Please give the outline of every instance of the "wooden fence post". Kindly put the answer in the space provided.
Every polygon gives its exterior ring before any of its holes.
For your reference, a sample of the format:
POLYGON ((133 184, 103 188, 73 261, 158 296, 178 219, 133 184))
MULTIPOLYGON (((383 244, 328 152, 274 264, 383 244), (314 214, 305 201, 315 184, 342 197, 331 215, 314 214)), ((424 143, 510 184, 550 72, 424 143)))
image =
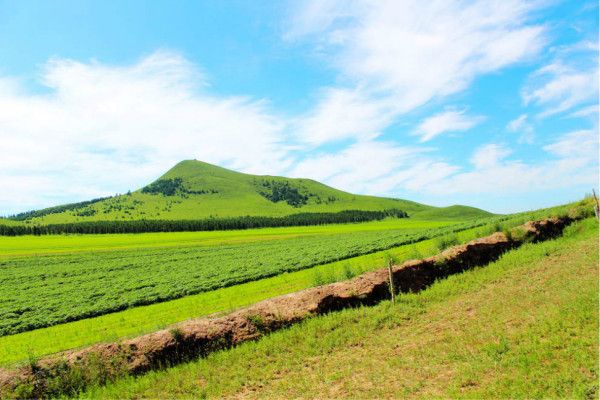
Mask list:
POLYGON ((391 257, 389 257, 388 260, 387 267, 388 265, 389 281, 389 288, 391 295, 391 301, 393 305, 395 302, 395 287, 394 283, 392 265, 393 267, 393 261, 391 257))
POLYGON ((592 189, 593 196, 595 201, 595 208, 594 206, 595 215, 598 220, 600 220, 600 207, 599 202, 594 189, 592 189))

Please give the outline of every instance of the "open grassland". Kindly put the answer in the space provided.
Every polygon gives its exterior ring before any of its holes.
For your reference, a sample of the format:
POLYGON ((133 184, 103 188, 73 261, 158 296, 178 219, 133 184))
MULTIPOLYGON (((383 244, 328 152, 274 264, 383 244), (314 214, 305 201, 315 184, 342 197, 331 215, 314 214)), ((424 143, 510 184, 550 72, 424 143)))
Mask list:
POLYGON ((274 240, 263 240, 216 245, 142 248, 98 252, 94 251, 36 256, 7 256, 0 259, 0 334, 6 335, 122 310, 131 307, 169 300, 310 267, 419 241, 469 227, 479 222, 438 228, 408 228, 297 236, 274 240))
POLYGON ((588 219, 567 228, 563 237, 549 242, 529 244, 508 253, 495 263, 442 280, 421 293, 400 295, 395 306, 387 302, 375 307, 347 310, 310 320, 252 343, 246 343, 234 349, 215 353, 204 359, 136 378, 126 378, 82 394, 82 398, 103 398, 246 397, 250 398, 281 397, 329 398, 343 397, 381 398, 398 396, 492 398, 596 398, 598 394, 598 226, 596 220, 588 219))

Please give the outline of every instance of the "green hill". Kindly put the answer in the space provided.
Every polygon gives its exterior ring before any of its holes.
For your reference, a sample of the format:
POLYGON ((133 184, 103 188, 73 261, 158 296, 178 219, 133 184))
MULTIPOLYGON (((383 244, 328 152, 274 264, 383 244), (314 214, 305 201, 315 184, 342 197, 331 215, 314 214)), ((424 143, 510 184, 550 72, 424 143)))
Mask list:
POLYGON ((281 216, 298 213, 323 212, 336 212, 344 210, 375 210, 398 209, 405 211, 411 216, 429 218, 473 218, 492 215, 484 210, 461 206, 437 208, 405 200, 352 194, 335 189, 310 179, 298 179, 273 176, 263 176, 240 173, 196 160, 187 160, 179 163, 154 182, 136 191, 121 195, 59 206, 22 214, 16 217, 28 224, 64 223, 90 221, 155 219, 172 220, 246 216, 281 216))

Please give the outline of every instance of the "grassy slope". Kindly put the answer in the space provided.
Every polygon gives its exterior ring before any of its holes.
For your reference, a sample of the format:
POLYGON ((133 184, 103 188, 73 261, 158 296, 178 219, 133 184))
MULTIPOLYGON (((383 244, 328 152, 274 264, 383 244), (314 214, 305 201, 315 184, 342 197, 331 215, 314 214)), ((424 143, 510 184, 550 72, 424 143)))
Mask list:
POLYGON ((20 221, 16 221, 1 217, 0 218, 0 224, 4 225, 13 226, 17 226, 21 224, 21 222, 20 221))
POLYGON ((214 354, 205 359, 137 378, 128 378, 87 393, 83 397, 112 398, 235 397, 350 397, 373 398, 405 396, 439 397, 499 398, 564 397, 595 398, 598 394, 598 312, 598 228, 595 220, 589 219, 567 229, 565 236, 557 240, 523 247, 507 254, 496 263, 443 280, 419 294, 400 295, 396 306, 385 303, 376 307, 348 310, 311 320, 253 343, 247 343, 235 349, 214 354))
MULTIPOLYGON (((219 217, 255 215, 281 216, 301 212, 334 212, 351 209, 365 210, 401 209, 416 217, 420 212, 428 211, 427 218, 435 218, 446 215, 448 210, 428 206, 405 200, 394 199, 350 194, 309 179, 298 179, 244 174, 195 160, 186 160, 178 164, 161 177, 161 179, 181 178, 186 188, 197 191, 202 190, 214 190, 218 193, 193 194, 186 197, 145 194, 138 190, 129 195, 123 195, 96 203, 88 207, 96 211, 95 215, 86 217, 78 216, 72 210, 31 219, 30 223, 56 223, 101 220, 163 219, 199 219, 211 217, 219 217), (260 195, 258 191, 262 180, 286 181, 303 193, 313 194, 306 205, 296 208, 283 201, 274 203, 260 195), (110 211, 104 212, 111 207, 110 211)), ((460 217, 464 210, 469 217, 480 217, 489 216, 487 212, 469 207, 455 206, 449 210, 452 215, 460 217)))

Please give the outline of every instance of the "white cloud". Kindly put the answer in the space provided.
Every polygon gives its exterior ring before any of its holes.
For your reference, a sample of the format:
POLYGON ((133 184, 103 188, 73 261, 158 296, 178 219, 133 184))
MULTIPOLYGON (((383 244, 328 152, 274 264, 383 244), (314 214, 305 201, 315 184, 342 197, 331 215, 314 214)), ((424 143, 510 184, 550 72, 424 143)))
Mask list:
POLYGON ((558 140, 550 144, 543 147, 544 150, 556 156, 563 158, 577 158, 581 160, 593 161, 598 157, 598 147, 599 139, 598 132, 593 130, 579 130, 564 135, 558 140))
POLYGON ((583 118, 595 116, 599 113, 599 108, 598 104, 597 104, 589 106, 585 107, 584 107, 570 114, 569 113, 569 117, 576 118, 583 118))
POLYGON ((598 183, 598 130, 585 130, 566 133, 552 143, 542 148, 552 156, 544 161, 536 162, 529 162, 505 159, 512 152, 505 147, 497 144, 489 144, 476 149, 471 159, 474 169, 470 171, 460 171, 446 178, 432 184, 419 186, 415 189, 436 195, 471 194, 483 195, 488 194, 506 195, 516 193, 530 193, 535 191, 571 188, 580 185, 588 185, 592 187, 598 183))
POLYGON ((324 153, 309 157, 299 162, 291 172, 291 176, 302 177, 311 177, 317 180, 324 181, 336 187, 349 191, 369 193, 383 193, 391 188, 386 185, 382 186, 381 181, 402 167, 409 159, 413 159, 421 153, 418 149, 399 146, 393 143, 369 141, 362 141, 351 145, 334 154, 324 153), (373 185, 377 186, 376 190, 373 185))
POLYGON ((543 117, 559 113, 570 109, 585 102, 593 100, 597 96, 598 78, 598 70, 584 71, 561 70, 552 70, 544 71, 544 75, 548 75, 549 80, 532 89, 524 92, 523 97, 526 104, 534 103, 540 106, 545 106, 549 107, 539 115, 543 117))
POLYGON ((497 166, 499 162, 511 154, 512 151, 504 146, 497 144, 487 144, 477 149, 474 153, 471 159, 472 164, 474 165, 476 169, 488 169, 497 166))
POLYGON ((533 143, 534 135, 534 129, 532 124, 528 122, 528 114, 521 114, 521 115, 507 124, 507 130, 514 133, 521 133, 521 134, 518 140, 519 143, 526 143, 530 144, 533 143))
POLYGON ((328 88, 323 91, 316 107, 307 114, 297 120, 295 128, 297 139, 302 142, 317 145, 327 142, 351 138, 363 140, 379 136, 380 132, 392 122, 394 115, 392 104, 388 104, 384 101, 373 101, 359 90, 328 88))
POLYGON ((466 131, 470 129, 481 122, 484 118, 480 116, 469 116, 464 114, 464 111, 454 111, 450 110, 432 116, 424 120, 417 128, 415 134, 420 136, 420 142, 426 142, 443 133, 448 132, 466 131))
POLYGON ((598 76, 598 50, 597 45, 592 45, 588 42, 582 42, 557 49, 555 59, 549 64, 537 70, 531 75, 529 84, 522 90, 522 97, 525 105, 533 104, 544 109, 537 115, 542 118, 567 111, 579 106, 591 103, 598 103, 598 87, 599 83, 598 76))
MULTIPOLYGON (((28 94, 13 80, 5 78, 0 85, 0 138, 4 155, 0 159, 0 181, 4 187, 19 188, 19 209, 44 206, 54 203, 132 189, 148 182, 182 159, 195 158, 251 172, 280 172, 289 165, 288 154, 282 144, 284 123, 269 112, 265 102, 243 97, 217 97, 203 92, 204 76, 185 59, 175 53, 157 52, 132 65, 119 67, 57 59, 50 61, 45 67, 42 78, 49 94, 28 94)), ((1 197, 0 204, 17 204, 1 197)), ((0 214, 15 210, 0 210, 0 214)))
POLYGON ((301 132, 308 137, 317 137, 322 141, 344 138, 366 138, 375 136, 399 116, 435 99, 439 99, 466 89, 476 76, 488 73, 527 59, 536 54, 545 42, 545 28, 528 22, 530 12, 540 6, 540 2, 502 1, 476 1, 468 3, 457 1, 345 1, 313 1, 303 4, 296 10, 287 35, 297 41, 307 36, 318 42, 317 50, 340 72, 340 89, 329 88, 323 91, 336 94, 323 96, 301 132), (341 102, 339 93, 361 94, 349 98, 350 109, 358 112, 349 113, 339 112, 332 114, 323 110, 337 110, 341 102), (323 134, 330 126, 335 134, 323 134), (353 123, 346 123, 343 118, 347 118, 353 123))
POLYGON ((507 126, 507 129, 512 132, 517 132, 523 129, 527 124, 526 125, 527 118, 527 114, 523 114, 521 115, 515 119, 509 122, 507 126))
POLYGON ((392 194, 403 188, 410 189, 421 184, 442 179, 457 170, 457 168, 427 155, 427 149, 412 147, 400 146, 392 142, 370 141, 362 141, 349 146, 335 154, 323 154, 307 158, 299 162, 291 173, 292 176, 303 177, 308 176, 327 183, 335 187, 355 193, 379 194, 386 193, 392 194))

